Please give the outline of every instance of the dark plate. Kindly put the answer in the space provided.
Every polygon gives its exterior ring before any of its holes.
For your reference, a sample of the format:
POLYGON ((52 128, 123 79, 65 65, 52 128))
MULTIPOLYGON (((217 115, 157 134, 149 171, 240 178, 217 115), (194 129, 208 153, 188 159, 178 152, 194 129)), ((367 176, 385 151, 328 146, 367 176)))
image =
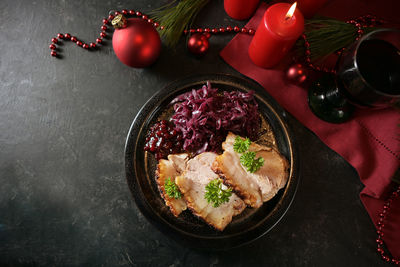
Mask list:
POLYGON ((226 249, 242 245, 254 240, 268 232, 282 217, 289 207, 294 197, 299 180, 297 155, 291 134, 285 121, 286 113, 265 91, 261 86, 253 81, 233 76, 222 74, 213 74, 211 75, 198 75, 189 77, 173 82, 155 94, 142 108, 134 120, 128 133, 125 150, 125 166, 128 185, 138 207, 148 220, 164 233, 189 246, 205 249, 226 249), (290 162, 289 178, 285 187, 271 200, 265 203, 258 209, 247 208, 243 213, 238 216, 221 232, 215 230, 193 215, 189 211, 185 211, 177 218, 172 215, 160 195, 154 179, 154 172, 156 164, 153 156, 143 151, 147 131, 154 122, 168 110, 168 104, 178 95, 194 88, 198 89, 208 81, 212 82, 212 86, 221 90, 255 91, 255 96, 258 103, 260 112, 269 123, 276 140, 276 144, 279 150, 290 162))

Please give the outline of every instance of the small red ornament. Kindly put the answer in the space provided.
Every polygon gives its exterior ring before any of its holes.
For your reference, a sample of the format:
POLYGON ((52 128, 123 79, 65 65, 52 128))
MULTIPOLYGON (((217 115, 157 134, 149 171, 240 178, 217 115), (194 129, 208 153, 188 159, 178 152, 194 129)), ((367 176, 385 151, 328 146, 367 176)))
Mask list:
POLYGON ((286 78, 290 81, 294 83, 299 84, 303 83, 307 78, 308 74, 308 70, 302 64, 296 63, 298 64, 294 64, 289 67, 286 73, 286 78))
POLYGON ((140 68, 146 67, 154 63, 160 54, 161 46, 161 40, 159 35, 153 25, 144 20, 135 18, 127 19, 127 26, 124 28, 116 29, 113 35, 112 42, 114 51, 119 60, 123 63, 131 67, 140 68))
POLYGON ((202 56, 208 51, 209 47, 209 42, 208 40, 210 36, 209 34, 197 33, 196 33, 192 35, 191 36, 188 41, 187 46, 188 50, 192 53, 198 56, 202 56))

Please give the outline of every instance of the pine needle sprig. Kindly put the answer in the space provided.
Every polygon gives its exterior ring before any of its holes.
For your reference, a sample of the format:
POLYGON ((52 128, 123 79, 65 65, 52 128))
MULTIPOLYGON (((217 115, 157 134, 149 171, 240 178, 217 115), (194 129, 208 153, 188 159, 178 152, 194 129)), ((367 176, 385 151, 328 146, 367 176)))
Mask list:
MULTIPOLYGON (((310 55, 311 61, 315 62, 317 60, 322 59, 344 47, 346 47, 353 43, 357 37, 357 28, 352 24, 341 21, 335 19, 319 17, 314 19, 307 20, 305 26, 305 35, 310 45, 309 49, 311 53, 310 55)), ((305 54, 304 39, 299 39, 296 44, 297 49, 300 54, 305 54)), ((368 33, 376 29, 373 27, 364 27, 364 34, 368 33)))
POLYGON ((200 11, 210 0, 181 0, 176 5, 176 0, 173 1, 158 9, 157 9, 150 13, 150 17, 155 21, 159 22, 165 29, 159 31, 162 38, 164 38, 166 45, 171 47, 177 44, 184 30, 189 28, 200 11))

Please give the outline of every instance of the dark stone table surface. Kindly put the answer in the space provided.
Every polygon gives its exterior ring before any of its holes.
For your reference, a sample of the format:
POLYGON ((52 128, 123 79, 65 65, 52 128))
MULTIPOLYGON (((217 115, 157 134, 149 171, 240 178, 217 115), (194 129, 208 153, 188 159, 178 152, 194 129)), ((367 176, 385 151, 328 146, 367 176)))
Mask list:
MULTIPOLYGON (((161 56, 153 66, 143 69, 128 68, 114 56, 110 39, 98 52, 88 52, 68 42, 61 46, 63 59, 51 58, 49 50, 50 39, 59 32, 68 32, 88 41, 94 40, 99 32, 102 18, 112 9, 132 8, 147 12, 160 6, 168 1, 121 0, 97 1, 40 1, 2 0, 0 4, 0 239, 0 266, 287 266, 374 266, 385 265, 376 252, 374 227, 359 198, 359 193, 363 187, 355 170, 342 158, 326 146, 311 132, 290 116, 288 123, 293 129, 300 156, 301 180, 294 202, 282 220, 268 233, 249 245, 223 252, 205 252, 187 248, 165 236, 147 221, 136 207, 126 183, 124 165, 124 143, 130 124, 141 107, 154 93, 167 84, 186 75, 200 73, 227 73, 241 76, 219 57, 219 52, 233 36, 212 37, 209 53, 200 60, 187 53, 183 39, 175 49, 163 48, 161 56)), ((223 0, 212 1, 200 14, 196 24, 204 26, 245 24, 228 18, 223 9, 223 0)))

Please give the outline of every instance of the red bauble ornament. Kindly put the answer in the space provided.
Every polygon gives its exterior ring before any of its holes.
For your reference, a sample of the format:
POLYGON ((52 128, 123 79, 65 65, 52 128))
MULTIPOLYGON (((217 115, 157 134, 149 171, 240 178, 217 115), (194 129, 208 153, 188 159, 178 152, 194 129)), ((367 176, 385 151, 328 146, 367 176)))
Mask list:
POLYGON ((114 51, 119 60, 123 63, 131 67, 140 68, 146 67, 154 63, 160 54, 161 46, 161 40, 159 35, 153 25, 144 20, 135 18, 127 19, 127 26, 124 28, 116 29, 113 35, 112 42, 114 51))
POLYGON ((290 81, 294 83, 299 84, 303 83, 307 78, 308 74, 308 71, 306 67, 301 64, 297 64, 299 63, 295 64, 294 64, 289 67, 286 73, 286 78, 290 81))
POLYGON ((203 55, 208 51, 209 47, 209 42, 208 40, 210 36, 210 34, 196 33, 192 35, 191 36, 188 41, 187 46, 189 51, 194 54, 198 56, 202 56, 203 55))

